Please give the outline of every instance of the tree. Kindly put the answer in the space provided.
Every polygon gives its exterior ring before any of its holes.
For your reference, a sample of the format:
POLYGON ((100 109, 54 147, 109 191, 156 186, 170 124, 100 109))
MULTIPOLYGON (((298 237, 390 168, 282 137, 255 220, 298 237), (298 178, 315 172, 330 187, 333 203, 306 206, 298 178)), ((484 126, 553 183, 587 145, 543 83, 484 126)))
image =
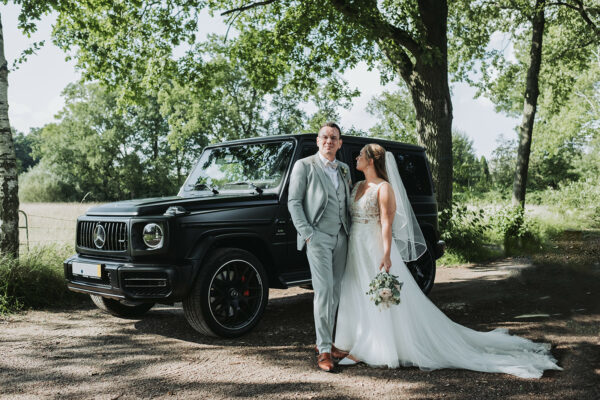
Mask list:
POLYGON ((13 135, 16 159, 17 159, 17 170, 19 175, 26 171, 37 164, 38 160, 34 159, 32 154, 37 132, 40 130, 34 127, 27 136, 21 132, 17 132, 13 135))
POLYGON ((75 185, 65 179, 64 171, 61 170, 61 166, 43 160, 19 176, 19 200, 26 202, 68 202, 81 201, 83 196, 75 185))
MULTIPOLYGON (((180 155, 173 151, 167 140, 169 129, 166 119, 162 116, 156 96, 147 93, 144 104, 124 107, 118 105, 119 93, 110 92, 97 84, 86 84, 69 84, 64 92, 65 106, 58 114, 59 121, 48 124, 41 129, 40 138, 34 147, 34 154, 45 165, 54 165, 51 179, 57 183, 51 187, 70 187, 65 192, 66 200, 72 200, 72 193, 79 200, 88 194, 88 198, 101 201, 174 194, 182 182, 183 176, 177 176, 174 166, 181 164, 180 155)), ((34 177, 41 176, 39 172, 32 171, 34 177)))
POLYGON ((404 85, 400 89, 394 92, 384 92, 380 95, 375 97, 370 100, 367 107, 367 111, 378 118, 378 122, 371 128, 369 133, 373 136, 387 138, 393 140, 398 140, 403 142, 417 144, 418 140, 416 124, 416 113, 408 92, 404 85))
POLYGON ((296 133, 302 129, 306 115, 298 106, 302 96, 289 88, 284 79, 273 93, 268 92, 252 85, 244 68, 230 53, 230 49, 224 42, 222 37, 211 35, 201 49, 206 59, 198 72, 197 81, 180 83, 176 80, 168 80, 160 85, 159 98, 162 113, 167 117, 171 130, 169 140, 179 150, 197 154, 200 149, 209 143, 231 140, 259 135, 296 133))
POLYGON ((497 189, 504 190, 510 186, 513 180, 513 168, 515 164, 516 158, 517 141, 514 139, 508 139, 501 135, 497 140, 498 145, 492 153, 492 157, 489 164, 490 166, 490 171, 493 184, 497 189))
MULTIPOLYGON (((7 96, 8 78, 8 64, 4 54, 4 38, 1 19, 0 15, 0 253, 13 256, 18 256, 19 242, 19 223, 18 212, 19 206, 17 165, 12 134, 8 117, 8 100, 7 96)), ((19 16, 19 26, 26 35, 36 31, 36 22, 44 15, 54 9, 63 9, 63 2, 56 0, 39 1, 33 0, 15 0, 14 3, 21 5, 21 12, 19 16)), ((31 54, 43 43, 35 43, 32 48, 25 50, 17 62, 18 65, 26 60, 27 55, 31 54)), ((1 0, 5 5, 9 0, 1 0)), ((64 10, 69 10, 67 6, 64 10)))
POLYGON ((547 0, 505 0, 494 2, 481 1, 476 3, 466 0, 457 3, 452 24, 456 58, 453 65, 458 77, 474 82, 466 73, 480 64, 483 78, 479 85, 480 89, 489 95, 500 109, 514 113, 521 103, 522 122, 519 128, 519 141, 513 183, 513 203, 524 207, 533 132, 541 85, 546 84, 555 104, 553 109, 557 110, 570 92, 574 79, 573 72, 587 69, 591 45, 600 42, 600 30, 598 23, 600 8, 594 0, 569 0, 554 2, 547 0), (502 51, 486 49, 492 34, 498 31, 508 33, 515 44, 518 62, 512 63, 506 60, 502 51))
MULTIPOLYGON (((416 125, 420 143, 426 147, 431 162, 438 201, 442 209, 450 205, 452 193, 452 160, 451 137, 452 109, 448 81, 447 50, 447 4, 445 0, 386 0, 379 5, 375 1, 317 0, 297 2, 268 0, 242 5, 236 0, 211 0, 207 4, 212 11, 222 11, 236 32, 228 40, 254 87, 270 92, 279 86, 281 76, 289 76, 290 85, 301 93, 311 93, 324 79, 334 84, 333 73, 351 68, 364 59, 371 67, 378 67, 386 77, 398 76, 404 80, 409 90, 416 112, 416 125)), ((203 71, 204 61, 196 43, 197 17, 205 2, 187 0, 123 2, 115 4, 94 0, 73 3, 69 12, 59 16, 55 32, 55 41, 65 49, 71 50, 86 78, 100 79, 111 84, 124 83, 133 88, 172 76, 183 77, 182 81, 195 82, 199 71, 203 71), (185 55, 176 60, 171 56, 175 47, 184 48, 185 55)))
POLYGON ((4 54, 4 41, 2 21, 0 15, 0 254, 5 255, 18 256, 19 242, 19 219, 18 210, 19 208, 17 163, 11 129, 8 114, 8 63, 4 54))
POLYGON ((487 189, 490 182, 491 177, 489 168, 487 160, 485 156, 481 156, 480 160, 481 170, 482 183, 487 189))
MULTIPOLYGON (((343 83, 330 81, 330 82, 315 88, 311 94, 311 99, 317 109, 308 119, 305 125, 307 131, 317 133, 324 122, 333 121, 340 121, 340 115, 338 111, 339 107, 348 109, 352 107, 351 99, 360 93, 356 90, 351 90, 343 83)), ((357 135, 359 132, 353 127, 343 130, 343 134, 352 135, 357 135)))
POLYGON ((453 131, 453 169, 453 179, 456 191, 469 191, 482 180, 482 168, 476 156, 473 146, 473 142, 465 133, 458 131, 453 131))
POLYGON ((548 96, 542 96, 540 115, 534 131, 535 146, 532 151, 533 174, 532 178, 538 187, 556 187, 561 181, 596 176, 600 166, 597 156, 598 149, 597 144, 600 139, 600 46, 594 52, 587 71, 580 72, 572 86, 571 92, 559 110, 555 110, 551 103, 552 99, 548 96), (541 170, 538 165, 542 166, 541 170))

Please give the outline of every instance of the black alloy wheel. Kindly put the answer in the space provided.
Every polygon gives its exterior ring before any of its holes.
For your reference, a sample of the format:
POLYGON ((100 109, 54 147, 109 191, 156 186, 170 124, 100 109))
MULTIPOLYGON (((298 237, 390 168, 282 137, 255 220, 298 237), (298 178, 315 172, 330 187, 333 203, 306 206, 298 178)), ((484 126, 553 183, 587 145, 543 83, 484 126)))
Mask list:
POLYGON ((210 255, 203 267, 190 294, 183 302, 185 316, 192 327, 200 333, 211 336, 232 337, 237 337, 251 330, 261 318, 268 301, 268 284, 266 274, 261 262, 252 254, 244 250, 228 248, 217 250, 210 255))
POLYGON ((407 265, 415 280, 425 295, 428 294, 433 287, 436 273, 436 261, 430 244, 427 240, 427 249, 423 255, 418 260, 408 263, 407 265))

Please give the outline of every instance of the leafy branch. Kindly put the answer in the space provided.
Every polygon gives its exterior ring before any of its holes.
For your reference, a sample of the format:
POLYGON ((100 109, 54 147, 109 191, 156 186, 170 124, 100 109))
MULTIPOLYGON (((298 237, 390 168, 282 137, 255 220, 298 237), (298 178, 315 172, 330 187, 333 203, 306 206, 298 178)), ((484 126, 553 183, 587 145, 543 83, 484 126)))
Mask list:
POLYGON ((241 12, 257 7, 270 4, 276 2, 276 0, 264 0, 266 1, 261 1, 253 3, 233 9, 228 10, 221 13, 221 16, 224 16, 233 13, 237 12, 241 12))
POLYGON ((20 65, 26 62, 29 56, 35 54, 44 46, 45 42, 44 40, 38 42, 34 42, 31 46, 21 52, 21 55, 13 61, 12 66, 13 71, 19 68, 20 65))

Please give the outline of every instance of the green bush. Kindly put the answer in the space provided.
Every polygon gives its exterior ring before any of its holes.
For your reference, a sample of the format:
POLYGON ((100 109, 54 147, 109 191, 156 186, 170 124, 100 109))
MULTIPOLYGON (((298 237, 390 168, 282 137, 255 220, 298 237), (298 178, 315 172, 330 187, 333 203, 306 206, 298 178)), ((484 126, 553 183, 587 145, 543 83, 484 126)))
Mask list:
POLYGON ((0 258, 0 315, 28 308, 37 308, 68 303, 81 296, 67 290, 63 272, 63 262, 73 251, 71 246, 46 245, 34 248, 20 255, 18 259, 7 257, 0 258))
POLYGON ((495 255, 493 248, 490 244, 488 233, 490 228, 483 209, 471 210, 464 204, 460 204, 454 203, 451 210, 445 210, 440 213, 441 238, 445 241, 453 262, 461 262, 476 261, 485 259, 495 255))
POLYGON ((35 166, 19 176, 19 200, 25 202, 52 202, 77 201, 79 197, 75 188, 49 166, 46 163, 42 162, 35 166))
POLYGON ((575 210, 580 210, 589 216, 593 216, 596 212, 597 208, 600 203, 600 187, 598 184, 598 178, 592 177, 588 177, 587 179, 559 185, 559 190, 548 189, 542 192, 540 196, 543 203, 558 206, 562 213, 566 213, 575 210))
POLYGON ((510 253, 520 249, 527 249, 531 250, 540 246, 541 242, 541 234, 539 226, 530 218, 526 216, 523 208, 519 206, 507 206, 499 210, 492 216, 491 221, 492 226, 502 239, 504 247, 506 253, 510 253))

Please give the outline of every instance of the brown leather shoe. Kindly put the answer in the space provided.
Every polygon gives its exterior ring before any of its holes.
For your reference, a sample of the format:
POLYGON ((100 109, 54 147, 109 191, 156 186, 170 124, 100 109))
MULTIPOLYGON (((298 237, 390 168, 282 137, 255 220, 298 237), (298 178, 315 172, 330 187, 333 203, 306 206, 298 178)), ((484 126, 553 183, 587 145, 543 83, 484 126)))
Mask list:
MULTIPOLYGON (((335 345, 332 345, 331 352, 331 354, 332 358, 337 359, 342 359, 346 357, 349 353, 349 352, 342 350, 338 349, 335 345)), ((318 357, 319 351, 317 346, 315 345, 314 349, 315 353, 318 357)))
POLYGON ((335 345, 332 345, 331 352, 332 357, 336 359, 342 359, 348 355, 349 353, 349 352, 338 349, 335 345))
POLYGON ((318 368, 326 372, 333 372, 334 368, 334 364, 332 360, 331 355, 330 353, 320 353, 317 359, 318 368))

